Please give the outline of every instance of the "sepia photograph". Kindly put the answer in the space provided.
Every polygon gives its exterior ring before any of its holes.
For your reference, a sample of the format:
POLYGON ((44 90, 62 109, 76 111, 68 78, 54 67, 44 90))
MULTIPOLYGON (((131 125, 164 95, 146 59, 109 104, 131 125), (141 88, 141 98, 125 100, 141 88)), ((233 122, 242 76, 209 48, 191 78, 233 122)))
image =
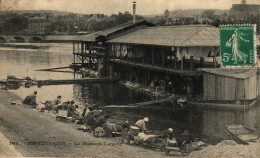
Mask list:
POLYGON ((224 158, 255 158, 260 157, 260 84, 260 33, 260 0, 99 0, 0 0, 0 157, 69 157, 104 158, 224 158))

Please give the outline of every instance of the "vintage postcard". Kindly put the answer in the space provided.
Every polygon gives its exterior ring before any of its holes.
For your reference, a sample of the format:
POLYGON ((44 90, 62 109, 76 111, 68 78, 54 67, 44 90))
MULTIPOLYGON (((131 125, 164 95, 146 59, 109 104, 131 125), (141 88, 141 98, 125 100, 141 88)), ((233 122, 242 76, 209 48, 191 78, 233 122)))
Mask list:
POLYGON ((109 0, 0 0, 0 157, 77 157, 140 158, 147 157, 151 158, 172 157, 209 158, 243 157, 245 158, 260 157, 260 108, 259 104, 260 92, 260 75, 258 68, 260 37, 260 0, 109 0))

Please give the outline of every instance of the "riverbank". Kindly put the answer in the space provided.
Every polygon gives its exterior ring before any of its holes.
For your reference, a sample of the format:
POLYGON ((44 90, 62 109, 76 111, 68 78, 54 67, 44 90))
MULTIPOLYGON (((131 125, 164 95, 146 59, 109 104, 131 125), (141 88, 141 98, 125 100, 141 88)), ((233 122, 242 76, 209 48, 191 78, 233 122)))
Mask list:
POLYGON ((121 144, 119 138, 95 138, 92 134, 76 130, 80 126, 71 123, 67 123, 59 121, 55 121, 55 118, 35 110, 25 105, 11 105, 12 101, 21 103, 22 99, 13 93, 5 90, 0 90, 1 95, 0 98, 0 109, 1 113, 0 118, 1 125, 0 130, 9 141, 14 142, 14 148, 24 156, 27 157, 95 157, 166 157, 164 152, 155 151, 141 147, 133 145, 121 144))
MULTIPOLYGON (((13 93, 5 90, 0 90, 1 95, 0 98, 0 109, 1 113, 0 118, 1 125, 0 130, 9 141, 13 142, 14 150, 17 154, 21 153, 23 156, 36 157, 70 157, 74 156, 81 157, 153 157, 166 157, 164 152, 155 151, 142 147, 133 145, 121 144, 119 138, 96 138, 91 134, 76 130, 80 126, 71 123, 67 123, 59 121, 55 121, 55 118, 35 110, 25 105, 11 105, 12 101, 21 103, 22 99, 13 93)), ((188 157, 217 157, 215 158, 224 157, 256 157, 260 155, 259 150, 260 146, 259 142, 248 145, 240 145, 231 140, 225 140, 215 146, 211 145, 200 151, 192 152, 188 157)), ((170 155, 176 157, 180 157, 180 153, 171 152, 170 155)), ((1 147, 2 149, 9 148, 10 142, 9 144, 5 143, 5 147, 1 147)))

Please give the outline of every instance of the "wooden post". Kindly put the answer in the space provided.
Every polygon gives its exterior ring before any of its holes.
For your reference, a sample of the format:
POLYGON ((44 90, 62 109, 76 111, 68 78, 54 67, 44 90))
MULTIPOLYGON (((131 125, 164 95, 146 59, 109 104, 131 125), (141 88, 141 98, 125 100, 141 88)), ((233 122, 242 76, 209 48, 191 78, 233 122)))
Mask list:
MULTIPOLYGON (((75 51, 75 41, 73 41, 73 50, 74 62, 74 66, 75 64, 75 53, 74 55, 75 51)), ((74 77, 75 79, 75 74, 74 77)))
POLYGON ((113 60, 115 60, 116 53, 115 49, 116 51, 115 46, 115 44, 113 44, 114 49, 113 52, 113 60))
POLYGON ((119 47, 120 51, 119 49, 120 53, 120 60, 122 60, 122 52, 121 54, 122 47, 120 43, 119 47))
POLYGON ((154 64, 154 47, 152 47, 152 68, 154 64))
POLYGON ((176 71, 177 67, 177 58, 178 57, 174 56, 174 68, 176 71))
POLYGON ((142 46, 142 63, 144 67, 144 50, 142 46))
POLYGON ((193 56, 190 56, 190 70, 192 71, 194 67, 194 63, 193 56))
POLYGON ((127 51, 127 56, 126 59, 128 64, 129 62, 130 59, 128 54, 129 52, 128 53, 129 48, 129 44, 128 43, 126 47, 127 51))
POLYGON ((137 63, 136 54, 136 45, 134 48, 134 62, 137 63))
POLYGON ((77 53, 79 53, 79 42, 77 42, 77 53))
POLYGON ((110 80, 114 79, 113 78, 114 71, 114 67, 112 63, 110 66, 110 74, 109 72, 110 76, 110 80))
POLYGON ((81 41, 81 53, 85 52, 84 51, 84 43, 85 42, 81 41))
POLYGON ((82 57, 81 55, 82 61, 82 66, 84 63, 84 55, 83 57, 84 49, 84 43, 85 42, 81 41, 81 51, 82 57))
POLYGON ((162 50, 162 58, 163 70, 165 66, 165 52, 163 47, 162 50))
POLYGON ((145 84, 144 82, 146 88, 147 84, 147 72, 145 72, 145 84))
POLYGON ((129 78, 130 76, 129 81, 132 82, 132 72, 130 67, 130 69, 129 78))
MULTIPOLYGON (((216 51, 214 51, 214 63, 216 69, 216 51)), ((215 50, 217 49, 216 47, 215 50)))
POLYGON ((87 51, 87 42, 85 42, 85 55, 87 51))
MULTIPOLYGON (((92 60, 90 55, 89 57, 89 68, 91 69, 92 64, 92 60)), ((92 50, 90 48, 89 53, 89 54, 93 53, 91 52, 92 50)))
POLYGON ((179 47, 177 49, 177 53, 181 53, 181 71, 183 71, 183 61, 184 63, 183 58, 183 53, 179 47))

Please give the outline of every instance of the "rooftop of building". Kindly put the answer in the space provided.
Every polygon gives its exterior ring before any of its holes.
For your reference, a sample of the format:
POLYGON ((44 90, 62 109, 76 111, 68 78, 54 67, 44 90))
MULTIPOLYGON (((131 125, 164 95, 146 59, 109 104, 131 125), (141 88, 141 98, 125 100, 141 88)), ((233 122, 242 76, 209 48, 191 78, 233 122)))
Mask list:
POLYGON ((178 26, 167 26, 149 27, 124 35, 114 39, 108 41, 108 43, 118 43, 135 44, 148 45, 169 46, 177 46, 181 47, 194 46, 218 46, 220 45, 219 28, 213 26, 205 25, 180 25, 178 26))
POLYGON ((83 36, 78 39, 78 40, 85 41, 96 41, 96 38, 102 36, 106 37, 112 35, 110 34, 116 33, 128 28, 132 27, 136 25, 140 25, 143 24, 147 26, 155 26, 155 24, 149 22, 144 20, 140 21, 137 21, 134 25, 132 21, 130 21, 126 23, 118 25, 112 28, 107 29, 99 31, 83 36))
POLYGON ((233 78, 240 79, 246 79, 251 77, 255 75, 257 71, 257 69, 242 68, 238 69, 233 69, 217 68, 213 68, 215 69, 209 68, 205 68, 201 69, 202 71, 207 73, 216 75, 221 76, 233 78))

